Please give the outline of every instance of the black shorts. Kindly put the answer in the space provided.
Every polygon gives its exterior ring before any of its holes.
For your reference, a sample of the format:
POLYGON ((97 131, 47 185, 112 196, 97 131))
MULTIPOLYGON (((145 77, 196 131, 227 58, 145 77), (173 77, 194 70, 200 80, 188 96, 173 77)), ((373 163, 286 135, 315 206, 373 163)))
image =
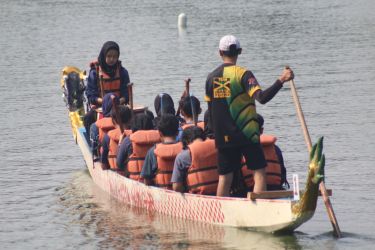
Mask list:
POLYGON ((218 148, 218 171, 219 175, 224 175, 235 171, 241 168, 242 164, 242 158, 245 158, 248 169, 255 170, 265 168, 267 164, 264 154, 263 150, 260 144, 253 144, 244 146, 225 148, 218 148))

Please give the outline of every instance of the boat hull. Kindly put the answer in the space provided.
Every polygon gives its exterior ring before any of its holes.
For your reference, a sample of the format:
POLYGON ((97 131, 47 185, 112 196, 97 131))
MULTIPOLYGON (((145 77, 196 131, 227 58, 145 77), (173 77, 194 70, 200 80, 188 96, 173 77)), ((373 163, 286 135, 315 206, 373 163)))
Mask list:
POLYGON ((176 192, 151 186, 147 186, 142 183, 132 180, 123 176, 112 170, 102 170, 100 162, 93 162, 93 158, 84 135, 85 128, 78 128, 76 140, 84 156, 86 164, 94 182, 102 189, 121 202, 136 207, 144 208, 151 213, 157 212, 171 216, 218 225, 246 228, 257 231, 272 232, 290 232, 306 221, 311 218, 312 214, 297 215, 293 213, 292 206, 298 202, 290 198, 276 199, 262 199, 252 200, 245 198, 219 197, 176 192))

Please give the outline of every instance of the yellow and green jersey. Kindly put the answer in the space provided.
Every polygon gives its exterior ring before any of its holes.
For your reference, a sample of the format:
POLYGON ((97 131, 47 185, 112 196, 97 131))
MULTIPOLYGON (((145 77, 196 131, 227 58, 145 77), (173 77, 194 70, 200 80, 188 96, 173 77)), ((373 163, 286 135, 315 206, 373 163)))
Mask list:
POLYGON ((245 68, 231 64, 223 64, 213 71, 208 77, 206 83, 206 94, 205 98, 208 102, 210 118, 211 119, 217 147, 229 147, 245 145, 253 143, 259 143, 259 125, 256 116, 255 100, 253 96, 256 91, 260 90, 260 86, 251 71, 245 69, 245 68))

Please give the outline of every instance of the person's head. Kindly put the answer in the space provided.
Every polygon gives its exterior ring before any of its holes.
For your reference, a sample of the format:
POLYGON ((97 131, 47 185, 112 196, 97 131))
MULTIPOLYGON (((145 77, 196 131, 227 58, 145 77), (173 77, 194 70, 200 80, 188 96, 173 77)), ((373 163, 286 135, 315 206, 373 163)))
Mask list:
POLYGON ((239 54, 241 54, 242 50, 239 40, 234 36, 232 35, 225 35, 227 36, 223 36, 220 40, 219 46, 219 50, 220 56, 229 58, 236 59, 239 54))
POLYGON ((161 137, 176 137, 178 133, 179 123, 179 122, 176 116, 171 114, 163 114, 160 118, 160 119, 157 125, 159 132, 161 135, 161 137))
POLYGON ((181 142, 182 142, 184 150, 185 149, 187 149, 187 146, 193 142, 198 139, 203 140, 205 140, 206 137, 205 137, 203 129, 197 126, 192 126, 185 129, 184 130, 182 134, 181 142))
POLYGON ((262 134, 264 129, 264 119, 261 115, 257 113, 256 119, 257 119, 259 126, 259 130, 260 134, 262 134))
POLYGON ((179 105, 181 112, 182 115, 186 118, 193 118, 193 110, 194 112, 194 113, 197 117, 202 111, 200 105, 200 101, 194 96, 187 96, 180 99, 179 105))
POLYGON ((152 120, 154 119, 149 115, 150 114, 144 112, 144 113, 135 114, 135 115, 132 121, 132 132, 135 132, 139 130, 151 130, 154 128, 152 120))
POLYGON ((164 93, 156 96, 154 100, 154 106, 157 117, 160 117, 161 115, 168 114, 173 114, 173 116, 176 112, 175 111, 174 104, 173 100, 169 94, 165 93, 164 93))
POLYGON ((152 120, 154 120, 155 117, 154 116, 153 112, 149 110, 148 109, 147 107, 143 112, 145 115, 150 116, 148 117, 152 120))
POLYGON ((118 105, 117 108, 117 113, 114 108, 112 109, 111 114, 112 121, 115 126, 120 126, 121 123, 124 128, 128 128, 132 117, 132 112, 130 108, 128 106, 118 105))
POLYGON ((120 51, 119 46, 116 42, 112 41, 106 41, 108 42, 104 43, 99 54, 98 59, 99 64, 103 70, 111 76, 113 77, 119 60, 120 51))
POLYGON ((109 117, 111 116, 112 104, 113 106, 112 96, 114 96, 114 103, 115 101, 116 105, 119 105, 119 98, 113 93, 108 93, 104 95, 102 105, 102 112, 104 117, 109 117))

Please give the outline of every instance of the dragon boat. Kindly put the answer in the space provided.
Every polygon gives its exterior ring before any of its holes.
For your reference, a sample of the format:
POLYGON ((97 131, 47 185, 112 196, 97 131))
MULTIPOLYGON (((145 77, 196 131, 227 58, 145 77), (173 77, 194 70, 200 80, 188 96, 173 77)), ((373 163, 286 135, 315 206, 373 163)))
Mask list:
POLYGON ((88 170, 94 182, 102 189, 120 202, 135 207, 144 209, 151 213, 159 213, 175 217, 217 225, 244 228, 256 231, 279 233, 292 232, 301 225, 313 217, 316 207, 319 194, 319 184, 323 179, 325 160, 323 152, 323 138, 320 138, 311 151, 307 177, 304 190, 271 191, 258 193, 248 193, 246 197, 239 198, 235 197, 221 197, 177 192, 152 186, 148 186, 140 182, 128 178, 113 170, 103 170, 100 162, 94 161, 91 148, 88 143, 85 129, 83 125, 83 117, 85 113, 83 96, 86 73, 75 67, 68 66, 63 69, 62 74, 61 86, 64 98, 68 108, 72 132, 73 136, 83 155, 88 170))

